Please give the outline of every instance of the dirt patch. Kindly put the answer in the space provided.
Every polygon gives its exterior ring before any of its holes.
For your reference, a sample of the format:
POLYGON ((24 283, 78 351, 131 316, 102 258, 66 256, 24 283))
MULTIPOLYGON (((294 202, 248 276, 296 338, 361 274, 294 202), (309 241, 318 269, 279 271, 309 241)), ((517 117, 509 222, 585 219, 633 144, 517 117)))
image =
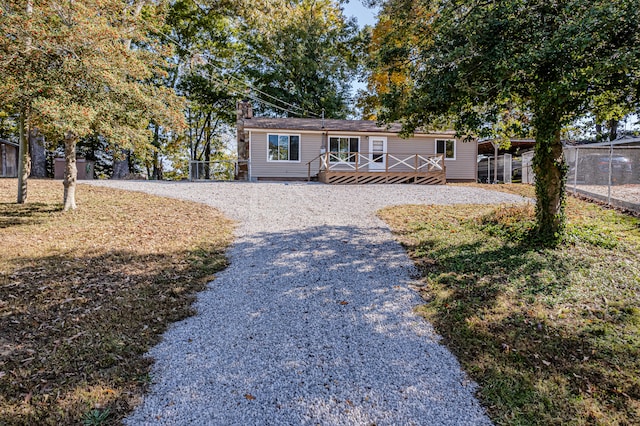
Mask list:
MULTIPOLYGON (((611 203, 613 206, 631 210, 636 212, 640 212, 640 184, 626 184, 624 185, 616 185, 611 187, 611 203)), ((609 192, 608 185, 576 185, 575 192, 579 195, 601 202, 608 202, 609 192)), ((567 189, 570 193, 574 193, 574 186, 568 185, 567 189)))

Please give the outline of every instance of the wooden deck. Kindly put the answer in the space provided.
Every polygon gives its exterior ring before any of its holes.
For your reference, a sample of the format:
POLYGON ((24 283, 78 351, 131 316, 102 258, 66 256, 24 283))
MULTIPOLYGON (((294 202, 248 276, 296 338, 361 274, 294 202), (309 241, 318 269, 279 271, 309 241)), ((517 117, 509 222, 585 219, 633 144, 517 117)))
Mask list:
POLYGON ((329 184, 425 184, 434 185, 447 183, 444 171, 423 173, 419 172, 365 172, 361 171, 355 172, 329 171, 321 171, 318 175, 318 181, 329 184))
MULTIPOLYGON (((328 152, 319 155, 318 180, 323 183, 332 184, 421 184, 435 185, 446 183, 446 175, 443 154, 428 155, 424 154, 409 154, 397 155, 386 153, 377 155, 375 161, 372 155, 364 153, 336 153, 328 152)), ((308 178, 311 179, 311 172, 310 161, 308 178)))

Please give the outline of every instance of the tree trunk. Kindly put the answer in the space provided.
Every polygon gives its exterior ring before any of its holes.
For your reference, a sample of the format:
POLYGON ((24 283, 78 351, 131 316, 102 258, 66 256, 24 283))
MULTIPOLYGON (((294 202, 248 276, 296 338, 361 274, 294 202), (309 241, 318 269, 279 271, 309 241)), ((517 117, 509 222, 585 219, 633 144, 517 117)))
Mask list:
POLYGON ((77 178, 76 153, 76 146, 77 138, 73 133, 69 132, 65 135, 64 143, 65 153, 65 167, 63 184, 64 186, 64 204, 63 211, 73 210, 77 208, 75 200, 75 193, 77 178))
POLYGON ((560 135, 561 127, 560 120, 555 118, 549 113, 536 118, 536 140, 535 153, 533 161, 533 169, 535 174, 537 234, 542 244, 549 246, 556 246, 563 238, 565 227, 564 205, 565 201, 565 188, 567 169, 564 159, 560 135))
POLYGON ((161 168, 159 164, 160 159, 159 156, 160 145, 159 138, 159 126, 154 124, 154 137, 152 145, 153 147, 153 169, 151 179, 156 180, 162 180, 161 172, 161 168))
POLYGON ((157 150, 154 150, 153 157, 153 164, 152 179, 155 180, 162 180, 162 167, 161 167, 159 154, 157 150))
POLYGON ((27 183, 30 172, 30 167, 29 146, 27 134, 27 130, 25 124, 25 113, 24 110, 20 112, 19 119, 19 134, 18 167, 18 181, 17 204, 23 204, 27 202, 27 183))
POLYGON ((609 141, 614 141, 617 137, 617 133, 619 122, 617 119, 613 119, 608 122, 609 132, 609 141))
POLYGON ((128 156, 127 152, 125 150, 121 150, 116 156, 114 154, 112 179, 124 179, 128 177, 130 173, 129 165, 128 156), (119 159, 116 157, 121 155, 125 156, 123 159, 119 159))
POLYGON ((44 144, 44 137, 40 134, 37 129, 34 129, 29 132, 29 146, 31 165, 30 177, 41 178, 47 178, 47 156, 44 144))
MULTIPOLYGON (((23 106, 20 111, 19 116, 19 139, 18 162, 18 183, 17 204, 26 204, 28 195, 27 188, 30 169, 29 143, 27 135, 26 120, 26 108, 23 106)), ((33 13, 32 0, 27 0, 25 7, 26 14, 30 17, 33 13)), ((25 51, 29 51, 31 48, 31 38, 27 37, 25 44, 25 51)))
POLYGON ((602 126, 602 124, 598 123, 597 122, 595 127, 596 129, 596 141, 598 142, 602 141, 603 137, 602 126))
POLYGON ((210 120, 211 114, 209 113, 205 121, 205 145, 204 149, 205 173, 205 179, 207 180, 211 179, 211 169, 210 171, 211 166, 210 162, 211 158, 211 131, 210 120))

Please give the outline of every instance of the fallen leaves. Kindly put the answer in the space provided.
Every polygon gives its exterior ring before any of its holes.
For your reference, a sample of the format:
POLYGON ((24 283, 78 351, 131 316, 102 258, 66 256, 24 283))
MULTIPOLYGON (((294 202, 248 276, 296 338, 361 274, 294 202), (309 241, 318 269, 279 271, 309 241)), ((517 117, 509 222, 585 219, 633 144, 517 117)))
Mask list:
POLYGON ((78 210, 67 214, 61 213, 57 204, 61 189, 58 181, 29 181, 30 203, 20 207, 5 197, 13 192, 16 180, 0 180, 0 286, 0 396, 0 424, 81 424, 87 406, 103 406, 111 409, 110 419, 116 421, 124 416, 148 384, 149 361, 142 356, 157 341, 167 325, 194 313, 190 307, 194 293, 206 286, 206 279, 226 265, 222 252, 230 239, 230 223, 216 211, 206 206, 149 196, 145 194, 78 186, 78 210), (20 221, 11 221, 12 215, 19 215, 20 221))

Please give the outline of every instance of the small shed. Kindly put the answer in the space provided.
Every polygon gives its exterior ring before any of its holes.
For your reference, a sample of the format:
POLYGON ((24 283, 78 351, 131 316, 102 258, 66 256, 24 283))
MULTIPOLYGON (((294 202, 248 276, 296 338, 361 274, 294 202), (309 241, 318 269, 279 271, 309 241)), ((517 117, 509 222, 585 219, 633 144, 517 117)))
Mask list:
POLYGON ((0 139, 0 177, 17 177, 18 173, 18 154, 19 148, 17 143, 4 139, 0 139))
MULTIPOLYGON (((94 180, 94 166, 95 162, 87 160, 83 158, 79 158, 76 160, 77 170, 77 180, 94 180)), ((54 179, 64 179, 64 174, 65 162, 64 158, 55 158, 54 163, 54 179)))

